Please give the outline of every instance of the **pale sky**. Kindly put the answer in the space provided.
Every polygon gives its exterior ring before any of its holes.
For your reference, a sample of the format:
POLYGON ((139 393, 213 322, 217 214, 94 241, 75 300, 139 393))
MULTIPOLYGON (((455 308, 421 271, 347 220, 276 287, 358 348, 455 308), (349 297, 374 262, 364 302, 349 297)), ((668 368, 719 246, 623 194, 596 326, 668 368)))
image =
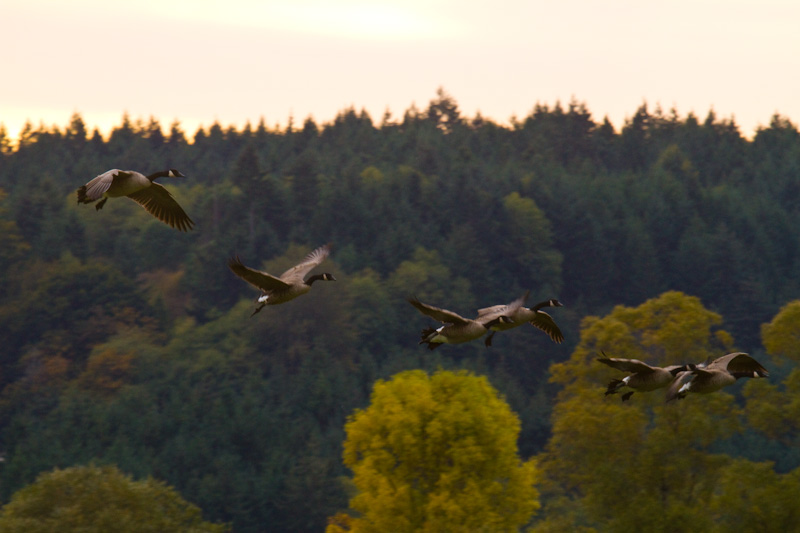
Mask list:
POLYGON ((733 118, 748 138, 777 112, 797 125, 800 120, 800 0, 559 0, 429 1, 291 0, 0 0, 0 121, 15 138, 26 121, 65 128, 72 114, 79 111, 90 130, 97 126, 104 135, 128 113, 133 120, 156 118, 165 130, 177 119, 190 138, 199 126, 257 124, 262 116, 269 126, 285 126, 290 115, 298 125, 310 115, 319 125, 331 121, 345 108, 364 109, 379 123, 387 108, 397 120, 413 104, 424 110, 442 86, 468 118, 477 113, 506 125, 512 116, 523 118, 538 104, 584 102, 596 122, 607 116, 618 130, 642 103, 684 116, 693 111, 702 121, 711 109, 720 118, 733 118))

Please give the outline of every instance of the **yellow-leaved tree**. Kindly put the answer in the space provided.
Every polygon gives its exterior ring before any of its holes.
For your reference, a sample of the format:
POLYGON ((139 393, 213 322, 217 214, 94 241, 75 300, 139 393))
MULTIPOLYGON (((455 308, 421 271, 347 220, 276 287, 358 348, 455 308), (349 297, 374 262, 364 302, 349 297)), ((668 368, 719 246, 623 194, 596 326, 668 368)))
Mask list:
POLYGON ((47 533, 56 532, 105 533, 109 532, 130 533, 194 532, 199 533, 222 533, 230 530, 227 525, 204 522, 200 509, 182 498, 174 489, 152 478, 136 482, 112 466, 77 466, 41 474, 35 482, 14 493, 10 502, 0 509, 0 533, 47 533))
POLYGON ((563 386, 552 416, 552 436, 539 462, 544 474, 542 487, 546 502, 544 519, 531 530, 537 533, 555 531, 647 531, 656 532, 702 531, 711 528, 711 516, 703 508, 710 500, 721 469, 728 461, 725 455, 711 453, 715 443, 732 435, 740 429, 739 409, 730 394, 721 392, 705 396, 690 396, 684 400, 665 406, 664 390, 635 394, 624 404, 618 395, 603 396, 610 379, 621 379, 625 374, 594 361, 603 350, 610 357, 638 359, 655 366, 686 363, 699 363, 732 350, 731 336, 718 328, 722 321, 719 315, 704 308, 699 299, 672 290, 635 308, 616 306, 605 318, 589 317, 583 320, 580 341, 570 359, 551 368, 551 380, 563 386))
MULTIPOLYGON (((634 358, 655 366, 701 362, 734 350, 732 337, 720 328, 721 316, 704 308, 699 299, 671 290, 634 308, 617 306, 605 318, 589 317, 583 320, 580 342, 569 360, 551 367, 553 381, 563 386, 554 409, 552 436, 545 451, 538 459, 542 470, 543 518, 528 533, 563 532, 693 532, 798 531, 800 518, 796 503, 800 495, 800 469, 784 474, 775 471, 771 462, 754 462, 720 453, 725 439, 737 438, 745 418, 768 433, 771 426, 775 435, 795 427, 781 413, 797 417, 795 388, 800 372, 792 372, 783 393, 764 379, 747 379, 748 383, 705 395, 694 395, 666 405, 663 390, 635 394, 624 404, 617 395, 604 396, 608 381, 625 375, 594 360, 602 350, 611 357, 634 358), (731 393, 743 390, 748 401, 742 408, 731 393)), ((791 339, 800 331, 800 304, 786 307, 764 330, 764 344, 771 353, 779 346, 790 356, 800 353, 791 339)))
POLYGON ((748 417, 749 424, 770 438, 780 440, 789 445, 800 446, 800 369, 796 366, 800 359, 800 301, 792 301, 783 307, 770 323, 762 325, 762 342, 769 354, 781 365, 790 365, 795 366, 780 385, 772 382, 749 383, 745 390, 749 408, 748 417))
POLYGON ((370 405, 351 416, 346 426, 347 437, 344 446, 344 462, 353 472, 353 483, 357 491, 350 501, 351 514, 341 513, 330 519, 327 533, 374 531, 378 532, 515 531, 526 522, 539 507, 538 493, 534 485, 538 475, 535 463, 521 461, 517 451, 517 439, 520 428, 519 420, 487 379, 464 372, 439 371, 431 376, 420 370, 401 372, 388 381, 378 381, 374 386, 370 405))

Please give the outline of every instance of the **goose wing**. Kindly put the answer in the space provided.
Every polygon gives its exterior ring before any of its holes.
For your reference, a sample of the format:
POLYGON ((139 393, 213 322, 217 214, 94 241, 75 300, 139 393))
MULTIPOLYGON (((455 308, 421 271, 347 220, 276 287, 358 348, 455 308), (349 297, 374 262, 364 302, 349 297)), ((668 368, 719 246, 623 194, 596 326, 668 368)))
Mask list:
POLYGON ((618 370, 631 373, 645 373, 654 372, 655 368, 637 359, 610 358, 605 356, 597 358, 598 361, 618 370))
POLYGON ((312 251, 298 264, 281 274, 280 278, 289 284, 300 283, 304 281, 305 275, 329 256, 331 249, 331 245, 327 244, 312 251))
POLYGON ((408 301, 410 303, 423 314, 445 324, 463 324, 469 322, 469 320, 462 317, 456 313, 420 302, 417 298, 409 298, 408 301))
POLYGON ((130 172, 117 169, 111 169, 97 176, 81 187, 77 191, 78 203, 89 203, 100 199, 109 189, 117 176, 124 177, 130 176, 130 172))
POLYGON ((665 400, 669 402, 682 397, 687 393, 681 393, 680 390, 685 384, 693 380, 698 375, 693 371, 684 371, 677 374, 669 386, 665 395, 665 400))
POLYGON ((526 291, 526 293, 509 304, 502 304, 484 308, 478 310, 478 315, 476 320, 485 323, 490 320, 502 316, 512 317, 515 311, 523 306, 527 300, 530 291, 526 291))
POLYGON ((739 352, 734 352, 723 356, 711 362, 708 366, 709 369, 714 369, 725 370, 737 377, 767 377, 769 374, 767 370, 747 353, 739 352))
POLYGON ((541 311, 536 311, 535 317, 530 322, 530 324, 546 333, 553 341, 560 344, 565 339, 560 329, 552 318, 548 313, 541 311))
POLYGON ((508 306, 505 304, 499 304, 501 305, 490 306, 492 307, 483 308, 478 310, 478 318, 480 319, 492 315, 501 316, 508 306))
POLYGON ((168 225, 181 231, 187 231, 193 228, 194 223, 177 202, 166 188, 154 182, 150 186, 128 195, 128 197, 132 199, 138 203, 152 215, 168 225))
POLYGON ((268 292, 289 287, 289 284, 282 280, 265 272, 253 269, 246 266, 242 263, 237 255, 229 261, 228 266, 237 276, 263 291, 268 292))

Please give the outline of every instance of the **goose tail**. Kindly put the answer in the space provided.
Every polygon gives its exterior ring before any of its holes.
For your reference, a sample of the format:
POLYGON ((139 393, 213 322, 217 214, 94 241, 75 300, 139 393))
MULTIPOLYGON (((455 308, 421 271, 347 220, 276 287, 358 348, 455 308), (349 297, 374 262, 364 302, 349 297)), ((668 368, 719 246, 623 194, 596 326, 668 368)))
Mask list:
POLYGON ((625 382, 623 380, 613 379, 609 383, 606 391, 604 395, 608 395, 618 393, 619 389, 625 386, 625 382))

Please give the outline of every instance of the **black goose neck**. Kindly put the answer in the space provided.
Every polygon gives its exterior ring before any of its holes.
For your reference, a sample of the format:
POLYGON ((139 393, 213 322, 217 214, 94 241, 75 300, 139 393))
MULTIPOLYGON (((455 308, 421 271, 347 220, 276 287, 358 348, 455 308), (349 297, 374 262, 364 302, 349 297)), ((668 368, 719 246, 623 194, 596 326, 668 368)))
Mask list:
POLYGON ((156 180, 156 179, 169 176, 169 171, 163 170, 162 170, 149 175, 147 177, 151 182, 156 180))
POLYGON ((315 281, 320 280, 327 280, 327 274, 317 274, 312 276, 311 276, 304 282, 308 285, 311 286, 315 281))

